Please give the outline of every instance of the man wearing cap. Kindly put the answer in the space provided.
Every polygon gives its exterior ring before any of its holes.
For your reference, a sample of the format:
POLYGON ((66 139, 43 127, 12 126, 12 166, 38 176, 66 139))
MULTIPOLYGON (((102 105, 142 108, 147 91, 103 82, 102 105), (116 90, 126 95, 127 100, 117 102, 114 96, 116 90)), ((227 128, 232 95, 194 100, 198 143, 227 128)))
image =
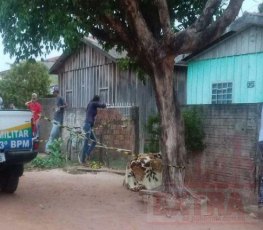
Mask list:
POLYGON ((25 103, 25 104, 32 113, 33 131, 33 135, 35 138, 39 138, 39 129, 40 131, 39 124, 40 118, 41 116, 42 108, 41 104, 37 101, 38 99, 37 95, 36 93, 32 93, 31 100, 25 103))
POLYGON ((59 90, 54 88, 53 95, 56 96, 56 106, 53 119, 51 133, 50 131, 50 136, 45 148, 46 153, 48 153, 50 152, 49 147, 52 143, 53 141, 59 137, 60 133, 60 129, 63 122, 64 111, 67 106, 67 104, 63 98, 59 95, 59 90))

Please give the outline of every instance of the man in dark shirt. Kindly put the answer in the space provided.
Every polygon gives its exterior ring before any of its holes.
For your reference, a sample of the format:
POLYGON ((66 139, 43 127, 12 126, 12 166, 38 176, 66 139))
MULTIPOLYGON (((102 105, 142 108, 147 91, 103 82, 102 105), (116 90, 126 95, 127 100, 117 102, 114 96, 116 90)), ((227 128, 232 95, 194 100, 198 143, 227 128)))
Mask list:
POLYGON ((100 103, 100 97, 97 95, 95 95, 91 101, 89 103, 86 110, 86 117, 83 129, 84 129, 86 137, 84 141, 84 144, 81 156, 79 160, 81 164, 84 164, 86 160, 86 159, 91 153, 94 148, 95 148, 96 144, 96 138, 93 129, 92 129, 94 125, 96 114, 97 116, 97 108, 106 108, 106 104, 102 103, 100 103), (91 144, 89 144, 89 141, 91 141, 91 144))
POLYGON ((57 89, 55 89, 52 94, 56 96, 56 106, 53 120, 52 124, 52 128, 51 130, 49 139, 47 143, 46 144, 46 153, 50 152, 49 147, 52 143, 53 141, 59 137, 60 132, 60 128, 63 123, 63 119, 64 111, 67 106, 67 104, 61 96, 59 96, 59 90, 57 89))

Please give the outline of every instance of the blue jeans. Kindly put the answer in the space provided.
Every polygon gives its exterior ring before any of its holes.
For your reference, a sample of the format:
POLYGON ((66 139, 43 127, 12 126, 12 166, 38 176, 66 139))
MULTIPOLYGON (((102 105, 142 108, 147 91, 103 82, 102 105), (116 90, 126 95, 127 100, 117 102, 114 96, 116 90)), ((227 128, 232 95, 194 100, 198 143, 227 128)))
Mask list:
POLYGON ((52 127, 49 138, 48 142, 46 144, 45 148, 45 152, 49 152, 49 146, 51 145, 53 141, 59 137, 60 133, 60 124, 61 126, 60 122, 58 122, 54 120, 52 122, 52 127))
POLYGON ((84 141, 84 145, 82 151, 81 162, 84 163, 86 159, 91 153, 94 148, 95 148, 96 144, 96 137, 93 130, 92 129, 92 125, 89 123, 85 123, 84 127, 83 128, 86 137, 84 141), (90 144, 88 143, 91 142, 90 144))

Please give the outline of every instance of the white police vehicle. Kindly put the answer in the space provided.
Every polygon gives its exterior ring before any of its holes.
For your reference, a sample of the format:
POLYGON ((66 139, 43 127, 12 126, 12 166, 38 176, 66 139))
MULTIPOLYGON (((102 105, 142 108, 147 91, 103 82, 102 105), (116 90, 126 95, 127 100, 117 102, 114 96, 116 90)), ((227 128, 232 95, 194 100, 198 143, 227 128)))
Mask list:
POLYGON ((30 161, 35 158, 38 152, 38 141, 33 138, 31 116, 32 118, 31 112, 27 110, 0 110, 0 188, 3 192, 12 193, 16 191, 19 181, 19 177, 22 176, 24 169, 24 164, 30 161))

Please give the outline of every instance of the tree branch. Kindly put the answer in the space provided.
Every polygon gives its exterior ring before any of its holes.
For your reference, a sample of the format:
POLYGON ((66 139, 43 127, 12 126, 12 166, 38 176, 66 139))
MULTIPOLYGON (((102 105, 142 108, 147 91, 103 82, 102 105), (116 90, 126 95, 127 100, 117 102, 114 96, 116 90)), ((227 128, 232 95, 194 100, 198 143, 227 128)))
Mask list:
POLYGON ((137 36, 137 45, 139 49, 140 50, 149 56, 153 57, 155 52, 154 51, 157 46, 157 45, 153 36, 148 28, 148 27, 143 17, 139 8, 138 0, 123 0, 124 7, 123 8, 127 14, 128 15, 128 19, 134 29, 135 35, 136 38, 137 36))
POLYGON ((115 19, 111 16, 107 14, 102 18, 102 19, 105 25, 105 27, 110 26, 118 35, 118 36, 122 41, 124 43, 130 44, 132 40, 130 38, 126 29, 120 21, 115 19))
POLYGON ((158 9, 159 14, 160 22, 163 32, 164 36, 166 37, 170 37, 172 32, 171 31, 170 19, 168 7, 167 2, 166 0, 155 0, 156 5, 158 9))
POLYGON ((237 16, 244 0, 231 0, 228 6, 224 12, 221 17, 219 17, 216 21, 209 25, 203 28, 203 30, 199 31, 193 26, 189 27, 189 28, 174 35, 171 39, 171 48, 177 55, 185 53, 193 52, 197 50, 202 48, 216 39, 222 35, 226 29, 237 16))
POLYGON ((242 5, 244 0, 230 0, 230 2, 228 6, 223 15, 208 28, 210 31, 211 32, 215 32, 214 36, 217 38, 225 31, 226 27, 230 25, 232 21, 234 21, 237 16, 242 5))
POLYGON ((97 38, 97 39, 112 45, 112 47, 116 47, 116 43, 117 44, 124 49, 124 50, 129 51, 129 55, 130 57, 134 57, 136 53, 137 53, 135 48, 133 43, 132 45, 132 41, 130 41, 123 39, 122 34, 114 33, 113 33, 107 29, 92 28, 91 30, 91 34, 97 38), (131 42, 131 43, 127 43, 130 42, 131 42))
POLYGON ((214 14, 217 9, 220 5, 221 4, 221 0, 209 0, 206 4, 202 14, 200 16, 193 25, 193 28, 195 28, 197 32, 204 30, 211 22, 214 14))
POLYGON ((117 44, 117 42, 123 44, 123 42, 121 42, 121 40, 117 34, 114 34, 110 33, 110 31, 103 29, 93 27, 92 29, 91 27, 90 33, 99 40, 103 40, 101 41, 106 42, 112 44, 117 44))
POLYGON ((145 72, 149 74, 151 73, 151 69, 148 60, 145 56, 144 52, 141 52, 138 47, 136 42, 131 35, 129 36, 131 33, 120 21, 115 19, 111 16, 109 15, 105 15, 102 20, 104 27, 108 28, 107 29, 103 29, 93 28, 92 30, 92 34, 99 39, 109 42, 113 44, 119 44, 128 51, 130 59, 131 58, 138 58, 138 60, 144 67, 145 72), (111 29, 115 31, 114 35, 110 30, 109 32, 110 28, 111 29))

